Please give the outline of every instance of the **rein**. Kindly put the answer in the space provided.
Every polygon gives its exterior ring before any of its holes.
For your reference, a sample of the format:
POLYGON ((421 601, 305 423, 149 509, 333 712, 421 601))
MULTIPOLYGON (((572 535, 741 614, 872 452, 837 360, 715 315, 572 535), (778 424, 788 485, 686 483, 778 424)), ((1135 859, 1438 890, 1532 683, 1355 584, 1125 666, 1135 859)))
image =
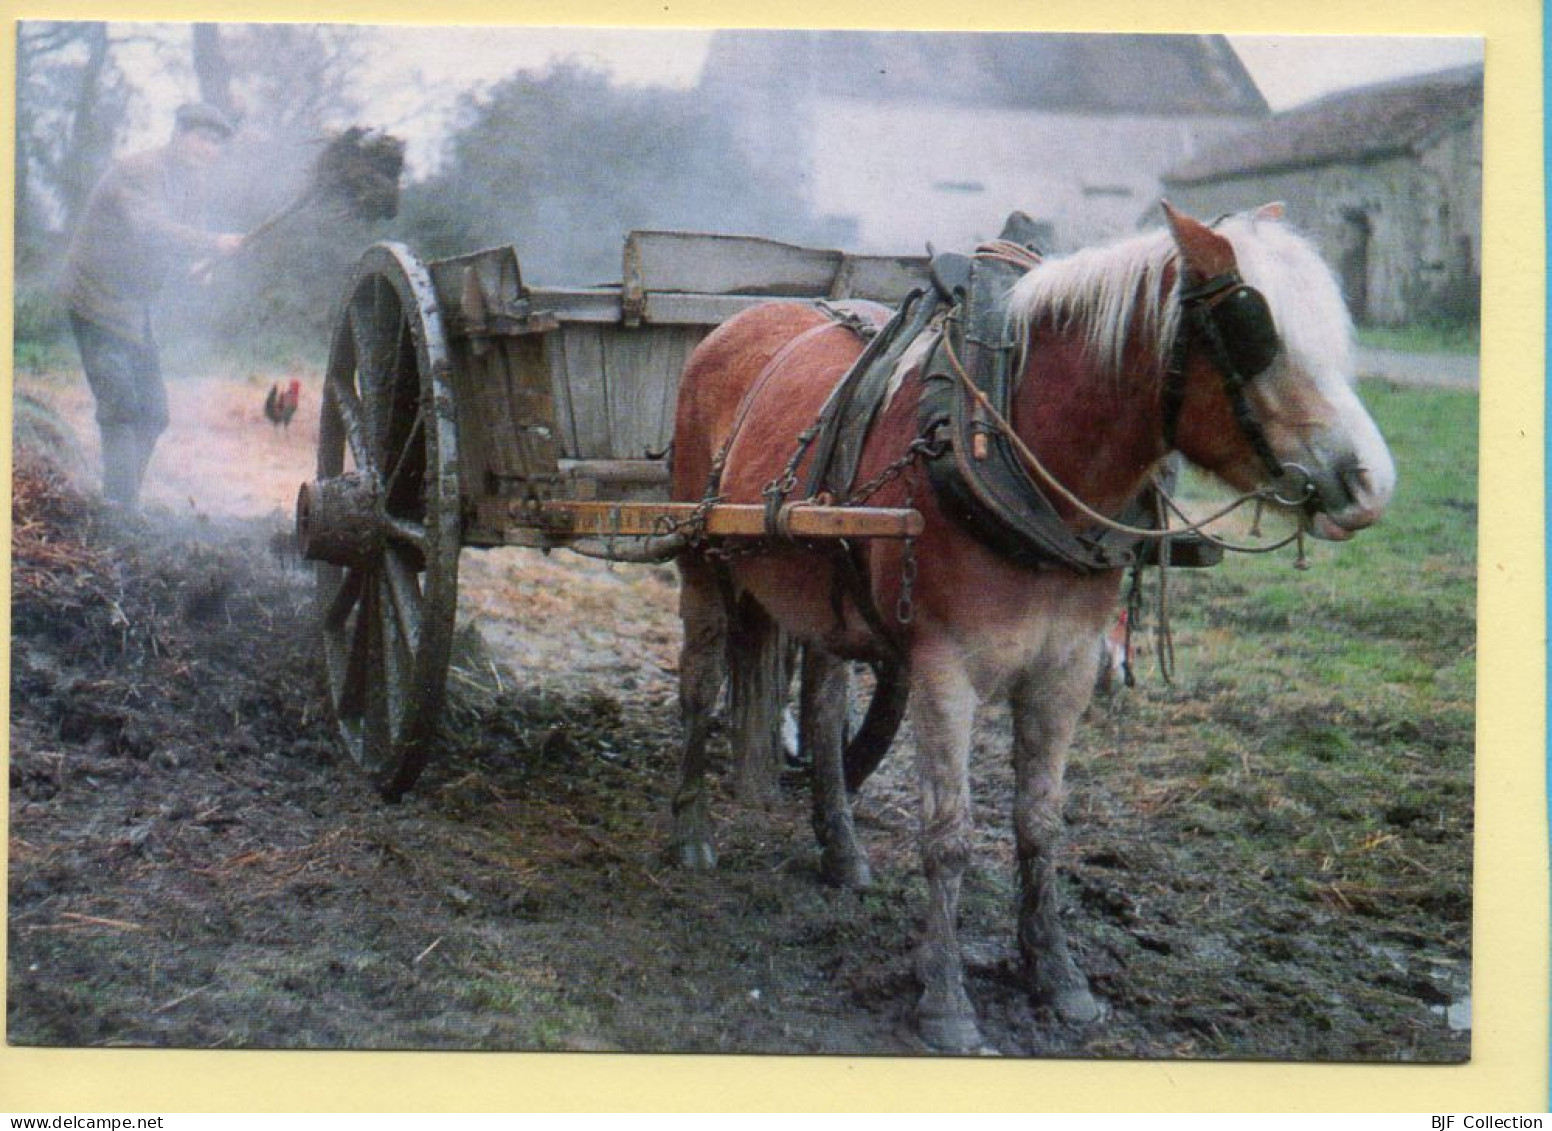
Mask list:
POLYGON ((1251 502, 1261 505, 1271 501, 1286 506, 1296 506, 1308 498, 1313 487, 1306 475, 1304 497, 1296 500, 1287 499, 1278 494, 1275 486, 1267 485, 1242 494, 1217 512, 1203 519, 1192 521, 1155 478, 1155 488, 1172 513, 1187 523, 1183 526, 1159 528, 1141 527, 1116 521, 1089 506, 1051 473, 967 374, 946 334, 941 342, 952 372, 985 414, 989 421, 1011 445, 1025 464, 1060 498, 1095 524, 1127 536, 1164 543, 1183 534, 1199 535, 1220 548, 1243 553, 1268 553, 1282 548, 1295 541, 1302 543, 1304 531, 1302 525, 1292 534, 1276 543, 1264 546, 1239 545, 1213 536, 1206 528, 1251 502))
MULTIPOLYGON (((966 371, 953 348, 952 335, 944 333, 940 342, 951 373, 987 418, 988 423, 1008 442, 1023 464, 1043 482, 1044 486, 1095 525, 1127 536, 1158 543, 1158 581, 1156 647, 1160 673, 1166 684, 1173 682, 1175 659, 1168 586, 1171 540, 1182 535, 1194 535, 1226 551, 1257 554, 1272 553, 1297 541, 1296 569, 1308 569, 1302 521, 1286 538, 1267 545, 1234 544, 1211 533, 1207 528, 1252 501, 1257 508, 1251 534, 1258 537, 1261 512, 1268 501, 1294 507, 1308 500, 1314 489, 1312 480, 1303 468, 1278 462, 1251 411, 1244 391, 1246 383, 1228 353, 1217 325, 1210 317, 1197 316, 1194 329, 1207 335, 1233 405, 1236 420, 1274 479, 1285 479, 1292 470, 1303 476, 1299 499, 1284 498, 1273 483, 1244 493, 1213 514, 1193 522, 1156 474, 1151 478, 1158 512, 1158 527, 1142 527, 1117 521, 1089 506, 1048 469, 966 371), (1172 515, 1186 524, 1177 528, 1170 525, 1172 515)), ((1166 436, 1171 449, 1184 396, 1183 376, 1190 335, 1178 334, 1165 392, 1166 436)), ((1132 579, 1126 603, 1125 654, 1131 656, 1131 640, 1142 610, 1141 558, 1132 565, 1132 579)), ((1216 285, 1204 292, 1207 300, 1242 285, 1235 272, 1232 279, 1213 280, 1216 285)), ((1123 675, 1129 687, 1135 682, 1128 658, 1123 675)), ((1192 303, 1203 301, 1192 295, 1192 303)))

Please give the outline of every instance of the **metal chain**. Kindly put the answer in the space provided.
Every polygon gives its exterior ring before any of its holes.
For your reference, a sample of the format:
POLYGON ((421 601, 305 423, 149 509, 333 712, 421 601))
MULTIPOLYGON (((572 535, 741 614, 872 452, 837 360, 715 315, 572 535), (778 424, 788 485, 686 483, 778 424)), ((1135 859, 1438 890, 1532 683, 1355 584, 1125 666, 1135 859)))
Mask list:
MULTIPOLYGON (((1175 654, 1169 595, 1169 581, 1171 541, 1165 540, 1159 546, 1157 578, 1158 596, 1158 621, 1155 627, 1155 637, 1160 674, 1166 684, 1174 684, 1175 654)), ((1161 490, 1155 497, 1155 520, 1160 526, 1167 527, 1168 519, 1165 507, 1174 503, 1161 490)))
MULTIPOLYGON (((919 461, 925 458, 935 458, 947 450, 944 442, 919 435, 907 448, 905 452, 870 479, 852 491, 840 505, 855 506, 863 503, 889 483, 902 476, 919 461)), ((918 572, 918 562, 914 537, 906 537, 903 543, 902 551, 900 593, 896 603, 896 619, 902 627, 910 625, 914 620, 914 587, 918 572)), ((907 479, 903 507, 908 510, 914 508, 915 502, 911 481, 907 479)))
MULTIPOLYGON (((905 474, 915 463, 924 458, 936 458, 946 450, 946 443, 919 435, 907 447, 905 452, 834 505, 858 507, 887 485, 905 474)), ((817 425, 799 435, 796 449, 781 474, 771 480, 762 491, 768 513, 773 515, 797 486, 796 468, 817 434, 817 425)), ((909 625, 914 620, 914 589, 918 568, 914 537, 907 537, 904 541, 901 570, 901 588, 895 611, 900 625, 909 625)), ((741 552, 750 553, 758 550, 758 544, 744 546, 710 548, 702 551, 726 560, 741 552)), ((907 509, 914 507, 914 494, 908 483, 903 505, 907 509)))
MULTIPOLYGON (((900 593, 896 605, 896 618, 902 627, 910 625, 914 620, 914 589, 918 567, 914 537, 907 537, 902 548, 901 577, 900 593)), ((919 437, 910 447, 905 456, 891 465, 891 469, 900 467, 893 475, 899 475, 922 454, 925 437, 919 437)), ((905 509, 914 509, 914 493, 910 479, 906 479, 905 509)))
POLYGON ((667 514, 659 515, 653 523, 654 536, 665 536, 682 533, 687 534, 687 545, 698 546, 707 540, 706 528, 710 512, 715 506, 728 501, 728 496, 708 493, 687 516, 677 519, 667 514))
POLYGON ((1144 605, 1142 586, 1143 567, 1139 559, 1131 568, 1131 580, 1122 615, 1124 620, 1123 663, 1123 683, 1126 688, 1134 688, 1137 684, 1134 662, 1134 650, 1133 641, 1134 633, 1141 630, 1144 605))
MULTIPOLYGON (((918 436, 907 448, 904 454, 888 465, 872 478, 852 491, 839 505, 846 506, 860 505, 889 483, 903 474, 916 461, 923 458, 938 458, 946 449, 946 444, 942 441, 931 439, 926 436, 918 436)), ((908 491, 906 505, 908 509, 912 504, 912 494, 908 491)))
POLYGON ((909 537, 904 540, 901 569, 901 586, 896 608, 896 616, 900 626, 908 626, 914 621, 914 586, 918 569, 914 538, 909 537))

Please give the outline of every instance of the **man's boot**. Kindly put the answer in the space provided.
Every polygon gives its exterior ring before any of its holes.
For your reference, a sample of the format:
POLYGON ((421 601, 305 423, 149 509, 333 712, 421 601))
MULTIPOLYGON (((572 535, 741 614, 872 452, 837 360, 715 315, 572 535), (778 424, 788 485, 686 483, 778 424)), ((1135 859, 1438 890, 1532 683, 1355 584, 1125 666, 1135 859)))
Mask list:
POLYGON ((160 430, 149 432, 140 432, 137 436, 134 471, 135 496, 138 500, 147 469, 159 439, 160 430))
POLYGON ((102 448, 102 492, 104 499, 129 511, 135 510, 138 503, 139 487, 144 468, 141 439, 133 427, 121 425, 104 425, 101 430, 102 448))

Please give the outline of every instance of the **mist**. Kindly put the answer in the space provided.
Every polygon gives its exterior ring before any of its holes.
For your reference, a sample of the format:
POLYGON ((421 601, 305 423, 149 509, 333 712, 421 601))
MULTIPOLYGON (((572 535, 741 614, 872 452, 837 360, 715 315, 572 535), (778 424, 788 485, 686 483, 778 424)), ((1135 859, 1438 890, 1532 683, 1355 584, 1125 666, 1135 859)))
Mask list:
MULTIPOLYGON (((726 232, 870 252, 919 254, 928 242, 950 249, 993 235, 1014 207, 1050 222, 1049 250, 1064 250, 1134 230, 1156 202, 1160 170, 1220 135, 1255 124, 1270 111, 1258 94, 1235 105, 1181 106, 1158 125, 1124 130, 1116 112, 1062 101, 1063 90, 1129 90, 1162 80, 1157 63, 1115 52, 1102 65, 1073 69, 1057 43, 1178 42, 1183 53, 1207 37, 738 32, 733 55, 711 33, 502 28, 409 30, 347 25, 85 24, 25 21, 18 31, 17 341, 59 341, 65 322, 55 291, 62 257, 87 196, 112 159, 167 142, 174 107, 196 99, 223 107, 240 125, 210 177, 203 224, 216 231, 250 232, 298 198, 328 140, 355 126, 403 141, 408 160, 394 215, 363 217, 319 202, 297 211, 204 279, 177 273, 157 302, 157 331, 174 373, 224 358, 255 366, 276 361, 322 364, 335 306, 362 249, 377 239, 400 239, 428 260, 511 243, 531 284, 582 285, 619 280, 623 237, 636 227, 726 232), (1000 92, 1035 88, 1058 109, 1033 125, 1000 92), (839 61, 868 50, 890 64, 853 74, 839 61), (800 65, 819 53, 828 61, 816 74, 800 65)), ((1185 67, 1224 90, 1255 85, 1226 46, 1185 67)), ((1304 46, 1284 38, 1250 52, 1285 62, 1304 46)))

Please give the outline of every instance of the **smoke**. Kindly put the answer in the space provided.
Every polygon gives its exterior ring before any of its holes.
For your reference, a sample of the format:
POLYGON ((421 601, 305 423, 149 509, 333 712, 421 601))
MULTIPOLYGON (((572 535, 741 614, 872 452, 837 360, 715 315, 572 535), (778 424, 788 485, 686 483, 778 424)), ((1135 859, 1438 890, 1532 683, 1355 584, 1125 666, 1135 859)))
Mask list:
POLYGON ((647 228, 745 233, 801 242, 821 241, 835 233, 811 212, 804 189, 805 165, 794 155, 777 176, 750 159, 732 114, 704 91, 616 86, 603 71, 570 60, 540 72, 519 73, 481 96, 466 98, 435 175, 407 189, 404 232, 412 244, 440 256, 496 244, 515 245, 528 280, 548 284, 586 284, 619 280, 621 244, 629 230, 647 228))

